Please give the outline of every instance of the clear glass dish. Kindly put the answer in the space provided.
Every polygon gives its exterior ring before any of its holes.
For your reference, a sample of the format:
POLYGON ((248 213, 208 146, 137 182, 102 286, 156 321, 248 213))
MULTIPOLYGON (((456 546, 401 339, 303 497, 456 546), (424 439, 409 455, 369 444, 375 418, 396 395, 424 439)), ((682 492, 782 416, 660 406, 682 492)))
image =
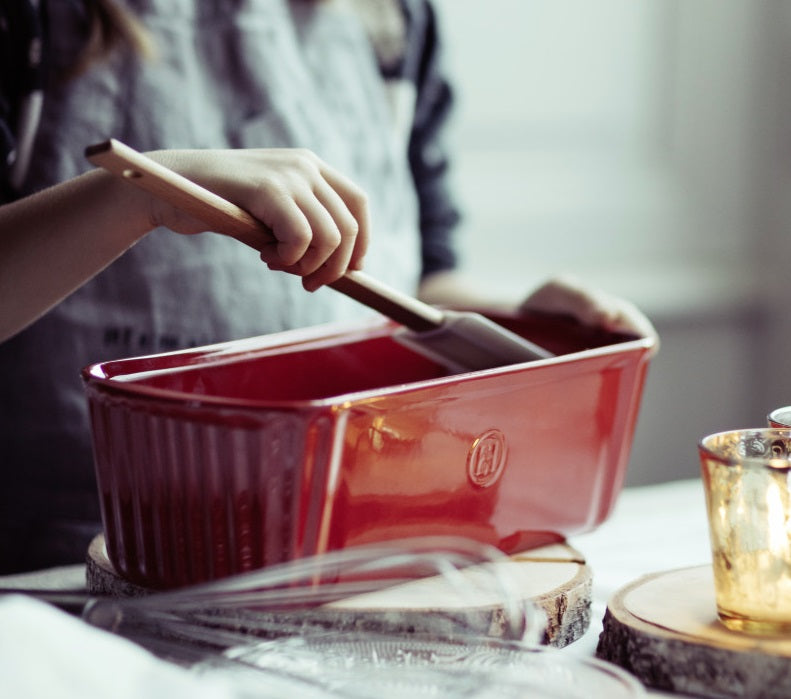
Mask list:
POLYGON ((244 694, 262 696, 261 691, 282 691, 290 685, 297 696, 342 697, 353 699, 419 699, 431 697, 461 697, 473 699, 587 699, 594 696, 612 699, 631 699, 645 696, 642 684, 619 668, 601 661, 566 655, 556 649, 533 647, 516 642, 482 638, 446 639, 385 636, 363 633, 332 633, 274 640, 227 651, 223 657, 231 663, 212 661, 195 665, 195 672, 222 672, 239 681, 235 686, 244 694))
POLYGON ((133 640, 163 657, 227 682, 233 697, 277 698, 418 699, 427 697, 571 699, 593 697, 628 699, 645 695, 639 682, 615 666, 593 659, 582 659, 538 645, 547 624, 544 612, 524 598, 506 556, 494 548, 466 539, 427 537, 347 549, 189 588, 131 599, 101 599, 86 607, 83 618, 90 623, 133 640), (372 594, 410 589, 408 609, 375 606, 371 615, 366 610, 372 594), (445 608, 439 610, 419 605, 423 582, 442 585, 445 608))

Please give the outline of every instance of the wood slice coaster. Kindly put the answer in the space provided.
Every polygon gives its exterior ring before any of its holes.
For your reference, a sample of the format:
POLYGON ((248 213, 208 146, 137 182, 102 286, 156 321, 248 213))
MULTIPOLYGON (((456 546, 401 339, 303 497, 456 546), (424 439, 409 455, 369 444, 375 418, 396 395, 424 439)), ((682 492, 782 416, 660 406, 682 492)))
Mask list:
POLYGON ((707 565, 657 573, 643 577, 618 591, 608 604, 597 649, 597 656, 619 665, 636 676, 646 685, 654 688, 704 697, 749 697, 753 699, 777 699, 791 697, 791 637, 763 636, 730 631, 717 620, 712 566, 707 565))
MULTIPOLYGON (((508 620, 501 604, 495 599, 481 600, 471 605, 469 599, 459 600, 442 577, 423 579, 322 607, 320 612, 312 611, 311 618, 327 628, 390 632, 426 632, 451 634, 460 620, 488 627, 488 636, 503 637, 508 620)), ((555 544, 512 556, 498 565, 508 567, 506 573, 517 582, 524 600, 533 602, 546 613, 548 620, 547 629, 542 642, 547 645, 563 647, 580 638, 590 626, 592 574, 580 553, 566 544, 555 544)), ((115 570, 107 555, 103 535, 99 535, 92 542, 87 555, 87 583, 90 594, 118 597, 135 597, 150 594, 151 590, 127 582, 115 570)))

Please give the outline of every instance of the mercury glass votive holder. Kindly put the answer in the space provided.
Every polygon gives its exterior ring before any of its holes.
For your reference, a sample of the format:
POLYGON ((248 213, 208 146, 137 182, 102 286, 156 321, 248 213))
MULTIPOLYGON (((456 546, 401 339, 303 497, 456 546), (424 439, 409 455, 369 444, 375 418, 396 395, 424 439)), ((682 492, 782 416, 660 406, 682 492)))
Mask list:
POLYGON ((698 445, 707 507, 718 617, 725 626, 733 630, 764 634, 791 634, 791 453, 791 429, 762 428, 724 432, 705 436, 698 445))

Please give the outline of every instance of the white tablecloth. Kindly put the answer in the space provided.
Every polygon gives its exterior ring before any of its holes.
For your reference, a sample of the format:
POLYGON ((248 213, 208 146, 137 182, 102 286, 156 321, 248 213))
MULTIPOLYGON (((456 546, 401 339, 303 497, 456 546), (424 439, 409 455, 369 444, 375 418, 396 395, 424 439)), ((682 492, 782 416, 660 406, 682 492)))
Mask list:
MULTIPOLYGON (((569 542, 583 554, 594 571, 591 627, 583 638, 568 647, 564 652, 592 655, 595 651, 607 602, 616 591, 645 574, 709 563, 711 558, 702 481, 695 479, 627 489, 623 491, 610 518, 595 531, 575 538, 569 542)), ((679 698, 683 695, 649 691, 650 696, 679 698)))
MULTIPOLYGON (((109 687, 113 697, 210 697, 217 699, 231 695, 227 688, 193 676, 179 668, 155 659, 121 638, 97 630, 84 624, 77 618, 26 598, 1 597, 0 606, 0 693, 4 697, 46 697, 56 699, 92 699, 107 696, 109 687)), ((710 557, 702 487, 698 480, 690 480, 624 490, 610 519, 595 531, 575 538, 570 543, 584 555, 594 571, 592 623, 584 637, 563 650, 563 654, 594 655, 607 602, 615 591, 645 574, 707 563, 710 557)), ((28 576, 0 579, 0 587, 72 587, 81 585, 82 572, 79 566, 28 576)), ((678 696, 649 691, 649 696, 678 696)))

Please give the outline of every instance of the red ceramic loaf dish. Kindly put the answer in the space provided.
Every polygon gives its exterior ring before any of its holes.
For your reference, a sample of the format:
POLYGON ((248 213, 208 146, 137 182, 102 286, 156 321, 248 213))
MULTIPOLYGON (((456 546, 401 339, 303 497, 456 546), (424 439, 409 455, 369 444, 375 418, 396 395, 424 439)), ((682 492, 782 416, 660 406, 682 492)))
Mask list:
POLYGON ((369 542, 424 535, 461 535, 496 546, 510 554, 592 529, 609 515, 624 479, 653 339, 611 335, 556 318, 536 316, 525 318, 495 317, 497 321, 557 354, 554 358, 455 376, 391 339, 397 326, 389 321, 291 331, 184 351, 99 363, 82 370, 91 414, 95 461, 108 554, 120 575, 137 584, 153 588, 169 588, 206 581, 321 552, 369 542))

